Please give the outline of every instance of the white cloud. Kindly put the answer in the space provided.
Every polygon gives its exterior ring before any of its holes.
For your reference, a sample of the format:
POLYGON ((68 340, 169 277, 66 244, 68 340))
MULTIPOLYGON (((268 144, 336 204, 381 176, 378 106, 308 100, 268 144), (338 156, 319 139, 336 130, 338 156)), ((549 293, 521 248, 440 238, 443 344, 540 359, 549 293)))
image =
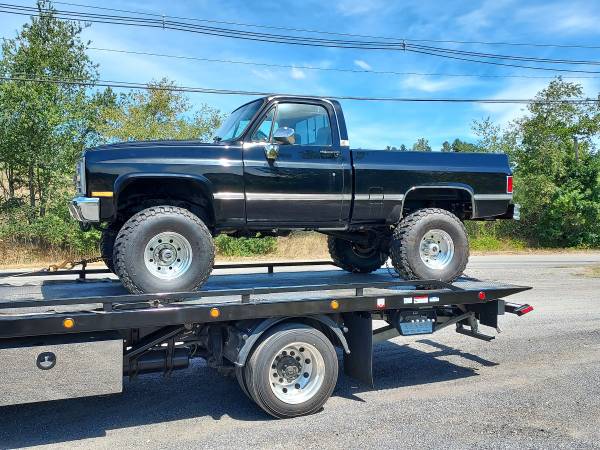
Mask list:
POLYGON ((386 2, 382 0, 340 0, 337 4, 337 9, 342 15, 349 16, 358 15, 362 15, 376 11, 379 11, 387 6, 386 2))
POLYGON ((297 80, 306 78, 306 73, 300 69, 295 67, 293 67, 290 72, 290 74, 292 78, 297 80))
POLYGON ((271 81, 275 79, 276 75, 271 70, 267 69, 252 69, 251 72, 252 74, 261 79, 271 81))
MULTIPOLYGON (((520 81, 514 80, 505 87, 494 94, 485 96, 494 99, 529 99, 534 98, 537 93, 548 86, 548 80, 536 80, 520 81)), ((504 125, 511 121, 523 116, 527 113, 527 105, 521 104, 481 104, 478 106, 496 121, 504 125)), ((585 95, 592 98, 596 96, 598 91, 598 82, 595 80, 588 79, 584 80, 580 80, 585 95)))
POLYGON ((363 60, 357 59, 358 60, 354 60, 354 64, 361 68, 365 70, 372 70, 372 68, 367 62, 363 60))
POLYGON ((593 3, 562 3, 557 5, 549 5, 535 6, 520 9, 517 14, 518 18, 533 25, 535 27, 542 28, 546 31, 558 31, 567 34, 574 34, 587 32, 596 33, 600 31, 598 24, 600 20, 600 12, 592 7, 593 3))
POLYGON ((410 75, 402 81, 402 86, 406 89, 412 89, 424 92, 435 92, 446 91, 459 88, 472 83, 472 80, 469 81, 464 78, 433 78, 417 75, 410 75))

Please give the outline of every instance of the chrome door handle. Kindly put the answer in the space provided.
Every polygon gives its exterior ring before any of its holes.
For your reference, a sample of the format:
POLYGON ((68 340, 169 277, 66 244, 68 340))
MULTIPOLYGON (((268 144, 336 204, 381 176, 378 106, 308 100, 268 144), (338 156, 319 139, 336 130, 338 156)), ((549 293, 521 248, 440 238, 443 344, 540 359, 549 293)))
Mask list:
POLYGON ((332 159, 337 158, 340 156, 340 152, 339 151, 331 150, 320 150, 321 157, 326 158, 330 158, 332 159))

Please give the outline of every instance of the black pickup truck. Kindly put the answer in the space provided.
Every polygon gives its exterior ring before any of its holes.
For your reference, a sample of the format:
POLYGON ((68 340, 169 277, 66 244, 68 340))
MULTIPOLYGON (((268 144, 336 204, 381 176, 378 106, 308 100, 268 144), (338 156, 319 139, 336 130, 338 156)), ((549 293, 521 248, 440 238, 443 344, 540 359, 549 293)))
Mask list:
POLYGON ((236 109, 222 125, 213 143, 190 141, 123 142, 86 150, 79 163, 76 178, 78 193, 69 206, 72 216, 88 228, 92 225, 103 230, 101 252, 109 268, 118 275, 127 289, 133 293, 197 290, 207 279, 214 263, 213 237, 223 232, 232 235, 282 235, 294 230, 314 230, 328 235, 329 250, 335 263, 347 271, 366 273, 380 268, 390 256, 395 270, 406 279, 454 280, 463 272, 468 260, 468 243, 463 220, 515 219, 518 211, 512 201, 512 174, 505 154, 420 152, 350 149, 342 107, 333 99, 306 97, 272 96, 252 101, 236 109))

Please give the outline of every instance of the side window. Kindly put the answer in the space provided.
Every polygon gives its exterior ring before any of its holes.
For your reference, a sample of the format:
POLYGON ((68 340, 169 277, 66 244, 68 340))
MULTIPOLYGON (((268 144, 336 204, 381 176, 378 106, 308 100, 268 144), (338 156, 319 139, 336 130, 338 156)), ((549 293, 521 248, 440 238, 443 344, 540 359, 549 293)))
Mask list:
POLYGON ((324 107, 316 105, 293 103, 284 103, 279 105, 277 116, 277 127, 289 127, 294 129, 295 133, 295 145, 318 145, 322 146, 331 145, 332 141, 332 133, 328 113, 324 107))
POLYGON ((275 108, 271 108, 267 114, 258 128, 254 132, 251 137, 251 141, 256 142, 268 142, 270 137, 273 121, 275 108))

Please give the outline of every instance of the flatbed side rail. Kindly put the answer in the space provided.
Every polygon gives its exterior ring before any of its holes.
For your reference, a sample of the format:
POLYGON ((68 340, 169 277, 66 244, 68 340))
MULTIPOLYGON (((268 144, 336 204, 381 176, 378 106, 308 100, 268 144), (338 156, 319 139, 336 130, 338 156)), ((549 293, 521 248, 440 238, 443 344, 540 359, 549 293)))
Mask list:
MULTIPOLYGON (((53 270, 45 269, 30 271, 24 271, 0 272, 0 281, 4 278, 35 277, 77 275, 80 280, 85 280, 87 275, 98 274, 109 274, 113 272, 106 268, 88 268, 86 263, 84 262, 81 269, 67 269, 53 270)), ((215 264, 213 269, 237 269, 260 268, 266 268, 269 274, 274 273, 275 268, 282 267, 324 266, 328 265, 333 266, 337 266, 333 261, 325 260, 303 260, 301 261, 273 261, 242 263, 225 263, 215 264)))
POLYGON ((43 300, 26 299, 22 300, 0 300, 0 309, 33 308, 55 306, 101 304, 105 306, 116 305, 147 303, 154 306, 168 304, 194 301, 209 298, 239 296, 242 304, 250 302, 252 296, 285 293, 322 292, 337 290, 355 290, 355 296, 360 296, 364 294, 364 289, 389 289, 406 287, 412 290, 419 288, 426 290, 435 289, 454 291, 465 291, 461 288, 438 280, 421 280, 404 281, 399 280, 381 282, 303 285, 241 289, 212 290, 191 292, 146 294, 129 294, 125 295, 66 298, 43 300))

